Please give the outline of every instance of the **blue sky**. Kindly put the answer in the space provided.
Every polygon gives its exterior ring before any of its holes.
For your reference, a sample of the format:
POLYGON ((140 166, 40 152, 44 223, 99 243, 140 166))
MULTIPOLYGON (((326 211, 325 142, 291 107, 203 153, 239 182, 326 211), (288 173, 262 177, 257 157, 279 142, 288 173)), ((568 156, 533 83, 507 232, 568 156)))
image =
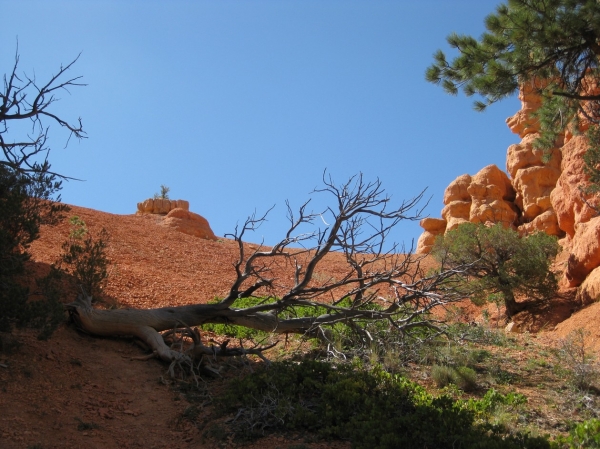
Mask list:
MULTIPOLYGON (((20 69, 43 80, 81 53, 71 75, 81 75, 87 86, 62 93, 55 110, 67 119, 82 117, 89 139, 64 145, 66 137, 56 125, 51 126, 51 163, 56 171, 86 181, 66 183, 62 192, 63 202, 118 214, 134 214, 137 203, 159 191, 161 183, 170 187, 171 198, 189 200, 191 210, 207 218, 217 236, 229 232, 255 210, 260 213, 275 205, 266 224, 247 240, 274 243, 286 229, 285 200, 298 207, 320 183, 324 168, 339 182, 360 171, 369 181, 378 177, 396 202, 413 197, 425 188, 431 200, 423 214, 440 217, 444 187, 463 172, 473 174, 492 162, 504 170, 506 148, 519 140, 503 122, 521 107, 515 97, 478 114, 472 108, 472 99, 447 96, 441 88, 425 82, 424 73, 437 49, 449 50, 444 37, 453 31, 478 36, 483 32, 483 18, 494 10, 499 0, 336 0, 182 1, 0 0, 2 18, 0 58, 4 74, 12 68, 17 38, 21 57, 20 69)), ((408 244, 422 233, 418 223, 404 223, 391 238, 408 244)), ((323 206, 323 199, 315 201, 315 209, 323 206)))

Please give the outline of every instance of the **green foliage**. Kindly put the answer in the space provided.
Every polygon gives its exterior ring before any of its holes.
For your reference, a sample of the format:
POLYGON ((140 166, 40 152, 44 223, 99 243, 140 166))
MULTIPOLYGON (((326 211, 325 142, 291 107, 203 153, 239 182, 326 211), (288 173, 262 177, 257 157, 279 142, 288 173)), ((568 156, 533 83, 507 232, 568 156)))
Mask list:
POLYGON ((460 53, 450 62, 440 49, 434 56, 434 63, 426 70, 426 80, 440 85, 449 93, 455 95, 461 88, 467 96, 478 94, 483 101, 475 101, 475 110, 484 110, 488 105, 513 95, 522 84, 540 95, 542 102, 540 109, 535 113, 542 133, 535 143, 539 147, 548 149, 553 147, 564 131, 569 128, 577 133, 580 119, 584 117, 593 123, 586 133, 590 146, 584 158, 584 171, 589 177, 591 185, 585 188, 585 193, 594 194, 600 193, 600 131, 597 126, 600 121, 600 97, 588 86, 594 86, 600 77, 599 59, 600 51, 600 3, 593 0, 509 0, 497 7, 496 11, 485 19, 486 32, 478 39, 454 33, 446 38, 451 47, 460 53))
POLYGON ((168 194, 170 190, 170 188, 169 187, 165 185, 161 185, 160 188, 160 193, 155 193, 154 195, 154 199, 169 199, 169 195, 168 194))
MULTIPOLYGON (((264 339, 270 334, 263 331, 250 328, 244 326, 216 323, 209 323, 202 326, 204 330, 210 331, 221 335, 225 335, 229 337, 241 339, 264 339)), ((251 307, 268 302, 272 302, 275 300, 271 298, 240 298, 235 303, 235 308, 246 308, 251 307)), ((213 304, 221 301, 221 298, 216 298, 208 302, 213 304)))
POLYGON ((569 445, 569 449, 587 449, 600 448, 600 420, 596 419, 593 419, 583 422, 574 427, 571 431, 565 442, 569 445))
POLYGON ((475 390, 477 387, 477 376, 475 370, 469 367, 465 366, 460 366, 453 370, 452 380, 455 385, 462 390, 467 392, 475 390))
POLYGON ((0 331, 10 331, 13 324, 26 325, 31 324, 37 327, 43 327, 44 315, 47 311, 48 322, 55 322, 58 307, 56 301, 30 301, 31 294, 26 286, 27 280, 25 264, 30 258, 28 248, 39 236, 40 226, 44 224, 55 224, 67 207, 50 201, 51 196, 60 189, 60 182, 55 181, 55 176, 42 173, 35 176, 25 175, 0 163, 0 331))
POLYGON ((439 365, 432 365, 431 376, 435 383, 438 388, 443 388, 452 383, 453 381, 453 376, 454 368, 449 366, 439 365))
POLYGON ((598 100, 592 97, 582 97, 586 81, 584 75, 597 78, 600 31, 600 4, 593 0, 509 0, 497 7, 496 11, 485 19, 486 32, 478 39, 454 33, 447 37, 448 44, 460 53, 450 63, 441 49, 434 56, 434 63, 427 69, 426 80, 441 85, 447 92, 454 95, 461 89, 469 96, 479 94, 482 100, 474 102, 476 110, 483 110, 489 105, 514 94, 521 83, 529 82, 542 96, 542 106, 539 116, 546 145, 551 145, 559 134, 576 119, 575 113, 585 100, 598 100))
MULTIPOLYGON (((238 338, 259 340, 268 337, 271 333, 242 326, 223 323, 209 323, 202 326, 203 329, 234 338, 238 338)), ((332 313, 325 307, 321 306, 299 305, 295 305, 276 313, 280 319, 284 319, 310 317, 316 317, 328 313, 332 313)), ((350 346, 356 335, 354 330, 342 323, 336 323, 331 326, 334 339, 344 345, 350 346)), ((243 309, 265 304, 275 303, 278 298, 270 297, 263 298, 259 297, 253 297, 249 298, 240 298, 235 301, 234 307, 238 309, 243 309)), ((382 333, 388 329, 387 323, 379 321, 362 323, 357 322, 356 329, 366 329, 373 334, 382 333)), ((345 298, 337 306, 347 308, 351 306, 351 299, 345 298)), ((382 309, 377 304, 369 304, 366 308, 371 310, 382 309)), ((216 303, 220 302, 220 298, 215 298, 209 303, 216 303)))
POLYGON ((521 293, 538 300, 549 300, 557 291, 557 279, 549 267, 559 248, 556 238, 541 232, 522 238, 514 230, 498 224, 489 227, 482 224, 464 223, 437 239, 431 254, 442 264, 442 269, 464 267, 466 275, 459 282, 458 287, 464 294, 468 295, 477 303, 498 299, 490 294, 501 294, 506 306, 506 312, 509 317, 521 310, 523 306, 515 301, 515 295, 521 293))
POLYGON ((584 171, 588 178, 590 184, 583 189, 584 193, 591 194, 596 194, 600 193, 600 128, 597 126, 591 126, 586 133, 586 135, 590 146, 584 155, 583 158, 585 164, 584 171))
POLYGON ((456 385, 460 389, 467 392, 475 390, 477 387, 477 376, 475 370, 466 366, 460 366, 456 367, 440 365, 433 365, 431 372, 431 376, 438 388, 442 388, 452 384, 456 385))
POLYGON ((422 388, 403 377, 391 374, 377 366, 369 370, 350 365, 336 365, 312 361, 298 363, 284 362, 274 363, 243 378, 234 380, 227 388, 221 404, 225 412, 232 412, 236 417, 230 422, 239 438, 246 438, 261 435, 268 430, 284 429, 315 433, 323 438, 350 439, 354 448, 434 447, 439 448, 550 448, 546 440, 519 434, 507 435, 498 427, 475 424, 475 416, 484 417, 493 402, 501 399, 487 399, 488 405, 472 400, 467 402, 454 400, 447 396, 433 397, 422 388))
POLYGON ((498 346, 506 346, 508 343, 508 339, 503 329, 493 328, 488 325, 481 325, 473 326, 466 323, 452 323, 447 328, 447 332, 452 338, 461 340, 465 339, 483 344, 498 346))
POLYGON ((70 220, 72 228, 68 239, 62 245, 62 253, 60 257, 60 261, 61 267, 64 263, 68 267, 64 270, 68 272, 75 278, 78 285, 89 295, 99 295, 108 276, 108 269, 110 262, 106 253, 109 237, 108 232, 103 228, 96 239, 90 234, 84 221, 74 215, 70 220))
POLYGON ((492 388, 493 389, 488 390, 482 399, 470 399, 467 403, 467 408, 477 414, 477 416, 483 417, 492 412, 500 406, 502 405, 516 407, 523 405, 527 403, 527 399, 523 394, 510 392, 505 395, 492 388))

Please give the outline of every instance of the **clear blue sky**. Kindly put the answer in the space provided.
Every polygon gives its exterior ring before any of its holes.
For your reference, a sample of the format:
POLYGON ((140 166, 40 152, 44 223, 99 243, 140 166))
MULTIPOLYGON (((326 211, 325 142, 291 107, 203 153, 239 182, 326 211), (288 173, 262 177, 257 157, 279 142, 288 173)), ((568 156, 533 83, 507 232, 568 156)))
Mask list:
MULTIPOLYGON (((507 146, 520 140, 506 126, 503 120, 517 111, 520 103, 514 97, 479 114, 472 109, 472 99, 447 96, 441 88, 425 82, 424 73, 438 47, 448 51, 445 37, 452 31, 480 36, 484 17, 493 11, 499 0, 350 0, 164 1, 0 0, 2 20, 0 58, 3 73, 11 70, 17 38, 21 57, 20 69, 43 79, 82 53, 71 74, 81 75, 88 86, 63 93, 56 109, 65 119, 81 117, 89 138, 64 148, 65 136, 54 124, 51 128, 51 163, 56 171, 86 181, 66 183, 62 192, 63 202, 118 214, 135 213, 136 203, 154 195, 163 183, 171 188, 171 198, 189 200, 191 210, 207 218, 216 234, 223 235, 255 210, 262 213, 275 204, 268 223, 247 240, 274 243, 285 229, 285 199, 298 207, 319 183, 325 167, 339 182, 360 171, 369 179, 380 178, 389 194, 398 202, 416 195, 424 188, 432 199, 424 214, 439 218, 445 186, 462 173, 473 174, 491 162, 504 169, 507 146)), ((422 232, 417 223, 406 223, 392 238, 408 243, 422 232)))

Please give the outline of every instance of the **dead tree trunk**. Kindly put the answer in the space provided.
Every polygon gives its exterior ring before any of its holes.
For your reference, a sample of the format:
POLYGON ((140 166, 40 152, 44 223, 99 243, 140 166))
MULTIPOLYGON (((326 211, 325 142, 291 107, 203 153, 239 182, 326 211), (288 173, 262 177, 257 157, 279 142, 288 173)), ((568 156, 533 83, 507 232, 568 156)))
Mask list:
MULTIPOLYGON (((404 332, 415 326, 436 327, 427 317, 428 312, 433 308, 458 299, 448 287, 455 270, 426 277, 420 270, 420 258, 400 250, 395 244, 387 246, 385 240, 390 230, 404 219, 415 220, 420 214, 406 215, 420 201, 420 195, 390 212, 386 211, 390 198, 384 195, 380 182, 365 183, 360 174, 338 188, 330 178, 323 176, 324 188, 314 191, 333 194, 337 206, 320 213, 305 213, 308 202, 299 209, 299 215, 296 220, 288 203, 288 216, 291 224, 286 236, 272 248, 261 247, 247 255, 242 240, 246 232, 256 229, 267 218, 251 216, 232 236, 238 243, 239 257, 234 264, 236 276, 229 293, 220 303, 202 304, 146 310, 99 310, 92 307, 91 297, 82 295, 68 307, 72 318, 79 328, 93 335, 108 336, 131 335, 144 341, 160 359, 170 362, 204 354, 219 355, 236 355, 250 352, 242 348, 210 347, 203 345, 197 332, 192 327, 208 323, 227 323, 278 334, 289 333, 327 337, 326 326, 341 322, 355 329, 361 329, 360 322, 386 320, 390 326, 404 332), (331 251, 341 252, 345 257, 348 272, 341 279, 316 282, 313 275, 322 260, 331 251), (194 344, 192 353, 184 354, 169 347, 159 332, 172 330, 177 328, 186 329, 194 344), (294 279, 277 299, 270 295, 271 288, 282 288, 281 279, 274 278, 272 268, 275 263, 288 267, 290 273, 282 279, 294 279), (292 318, 283 313, 299 307, 324 307, 327 312, 317 316, 292 318), (253 307, 238 309, 234 306, 238 299, 255 296, 268 297, 264 302, 253 307), (300 233, 299 227, 314 225, 315 217, 321 219, 324 213, 331 224, 329 228, 300 233), (310 248, 289 248, 293 245, 310 248)), ((253 352, 260 354, 260 347, 253 352)))

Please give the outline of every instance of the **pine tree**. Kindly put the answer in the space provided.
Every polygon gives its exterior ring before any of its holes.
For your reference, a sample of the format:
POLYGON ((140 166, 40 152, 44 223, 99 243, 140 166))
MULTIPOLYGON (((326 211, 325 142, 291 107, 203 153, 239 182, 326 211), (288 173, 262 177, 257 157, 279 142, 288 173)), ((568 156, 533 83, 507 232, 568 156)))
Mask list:
MULTIPOLYGON (((600 121, 600 93, 593 91, 594 83, 600 81, 599 57, 600 53, 600 3, 596 0, 509 0, 497 7, 496 11, 485 19, 486 32, 478 39, 454 33, 448 36, 447 42, 460 53, 450 63, 440 49, 434 56, 435 62, 427 69, 426 80, 442 85, 446 92, 456 95, 460 89, 468 96, 478 94, 481 98, 475 102, 475 109, 480 111, 492 104, 514 94, 522 83, 532 83, 542 98, 542 106, 538 112, 542 137, 537 141, 538 146, 548 148, 554 145, 557 137, 569 126, 577 124, 579 113, 597 125, 600 121)), ((587 163, 588 170, 596 171, 599 159, 587 163)))
POLYGON ((520 237, 516 231, 499 223, 489 227, 484 225, 467 222, 437 238, 431 254, 442 264, 442 269, 462 268, 464 275, 452 281, 458 283, 459 289, 476 303, 481 304, 487 301, 502 301, 506 308, 506 314, 508 318, 525 309, 526 303, 517 301, 517 296, 527 297, 535 302, 542 302, 551 299, 557 291, 557 280, 550 266, 559 249, 556 238, 540 232, 527 237, 520 237))

